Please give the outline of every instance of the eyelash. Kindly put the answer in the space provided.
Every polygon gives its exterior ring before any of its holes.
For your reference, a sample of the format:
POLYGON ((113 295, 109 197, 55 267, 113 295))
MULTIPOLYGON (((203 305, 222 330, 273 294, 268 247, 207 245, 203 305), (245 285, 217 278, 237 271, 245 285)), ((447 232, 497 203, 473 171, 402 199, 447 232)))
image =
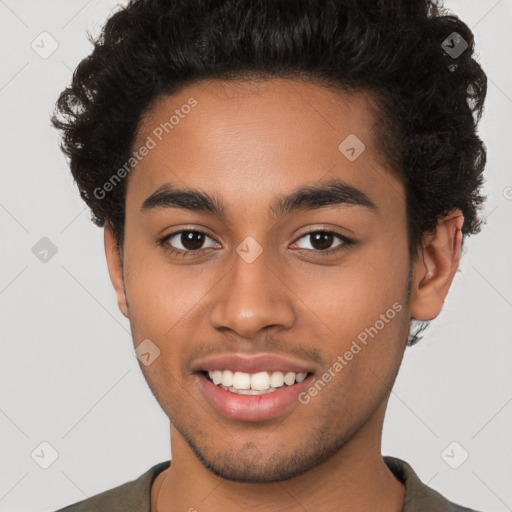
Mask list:
MULTIPOLYGON (((179 234, 187 232, 195 233, 199 233, 213 239, 210 235, 203 231, 195 229, 186 229, 184 230, 176 231, 164 237, 158 241, 158 245, 162 247, 166 252, 174 256, 187 257, 193 256, 204 250, 202 249, 190 250, 184 251, 173 247, 168 244, 168 240, 179 234)), ((322 256, 326 256, 341 252, 347 249, 352 245, 355 244, 355 241, 345 236, 333 231, 318 229, 320 230, 315 230, 305 233, 295 240, 297 241, 307 236, 318 233, 330 234, 339 238, 343 243, 334 248, 325 250, 300 249, 304 251, 320 253, 322 256)))

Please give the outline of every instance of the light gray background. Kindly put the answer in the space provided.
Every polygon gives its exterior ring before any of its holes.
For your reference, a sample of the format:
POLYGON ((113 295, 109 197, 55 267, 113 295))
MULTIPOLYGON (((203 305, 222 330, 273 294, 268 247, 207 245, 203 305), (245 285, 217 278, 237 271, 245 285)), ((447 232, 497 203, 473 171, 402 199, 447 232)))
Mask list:
MULTIPOLYGON (((1 251, 0 280, 0 511, 50 511, 134 479, 156 463, 170 458, 168 421, 148 389, 135 357, 127 320, 119 313, 106 268, 101 230, 90 223, 89 212, 80 199, 58 145, 58 135, 48 120, 59 92, 69 83, 72 70, 91 50, 84 31, 88 29, 95 34, 118 2, 105 0, 73 1, 0 0, 0 151, 2 179, 0 194, 1 251), (45 30, 59 43, 56 51, 44 60, 30 46, 45 30), (58 252, 45 264, 35 257, 31 248, 44 236, 56 245, 58 252), (35 463, 44 440, 58 452, 58 459, 46 470, 35 463)), ((443 311, 420 344, 408 349, 391 398, 385 424, 383 452, 408 460, 422 480, 455 502, 490 512, 512 510, 512 384, 511 380, 512 258, 512 178, 511 163, 512 79, 510 71, 512 0, 447 1, 447 5, 474 29, 481 61, 489 79, 487 108, 479 131, 488 148, 486 225, 481 234, 467 241, 468 246, 443 311), (440 454, 455 440, 470 456, 458 469, 452 469, 440 454)), ((457 461, 461 447, 447 453, 457 461)))

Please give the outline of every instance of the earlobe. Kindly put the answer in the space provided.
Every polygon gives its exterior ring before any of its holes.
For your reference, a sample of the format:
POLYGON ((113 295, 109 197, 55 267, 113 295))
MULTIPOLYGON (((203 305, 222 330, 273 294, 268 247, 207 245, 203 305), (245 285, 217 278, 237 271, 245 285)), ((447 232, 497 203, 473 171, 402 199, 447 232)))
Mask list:
POLYGON ((105 223, 104 230, 104 244, 108 270, 110 278, 116 294, 118 306, 123 315, 128 318, 128 309, 124 286, 123 270, 120 253, 116 241, 111 225, 109 223, 105 223))
POLYGON ((462 227, 464 219, 461 210, 455 210, 440 220, 434 232, 427 235, 423 243, 421 253, 413 265, 413 275, 410 304, 411 317, 423 321, 431 320, 437 317, 440 313, 459 264, 462 244, 462 227))

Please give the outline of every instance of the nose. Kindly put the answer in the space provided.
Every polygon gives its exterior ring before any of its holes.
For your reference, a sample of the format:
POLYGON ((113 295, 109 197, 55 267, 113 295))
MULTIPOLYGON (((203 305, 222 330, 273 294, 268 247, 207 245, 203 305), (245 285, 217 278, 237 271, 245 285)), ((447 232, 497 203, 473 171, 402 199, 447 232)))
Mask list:
POLYGON ((287 282, 287 272, 277 265, 271 263, 268 251, 264 251, 253 261, 242 257, 237 253, 234 258, 233 266, 216 289, 213 306, 210 310, 210 321, 214 327, 221 330, 229 329, 235 332, 240 336, 247 339, 253 338, 260 330, 270 327, 288 329, 292 326, 296 318, 296 312, 293 306, 293 300, 296 296, 287 282))

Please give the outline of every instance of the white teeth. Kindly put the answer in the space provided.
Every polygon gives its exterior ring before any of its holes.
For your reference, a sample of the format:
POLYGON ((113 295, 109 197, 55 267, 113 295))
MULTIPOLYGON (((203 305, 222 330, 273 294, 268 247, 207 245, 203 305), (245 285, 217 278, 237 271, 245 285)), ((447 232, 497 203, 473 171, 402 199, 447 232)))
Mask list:
POLYGON ((306 378, 307 374, 308 373, 300 373, 296 375, 295 380, 299 383, 303 381, 306 378))
POLYGON ((260 372, 252 375, 250 379, 251 386, 250 384, 251 389, 256 390, 267 390, 270 386, 270 377, 267 371, 264 372, 260 372))
POLYGON ((284 383, 288 385, 293 385, 295 382, 295 373, 291 372, 289 372, 285 374, 284 379, 284 383))
POLYGON ((240 372, 235 372, 232 385, 235 388, 239 390, 247 390, 251 388, 251 377, 249 374, 240 372))
POLYGON ((271 372, 264 371, 253 374, 242 372, 233 372, 229 370, 216 370, 207 372, 214 384, 219 385, 223 388, 232 392, 243 394, 256 395, 271 392, 285 385, 290 386, 303 381, 306 377, 308 373, 298 373, 290 372, 284 373, 279 371, 271 372))
POLYGON ((270 386, 275 387, 282 387, 284 384, 284 376, 282 372, 273 372, 271 376, 270 377, 270 386))
POLYGON ((232 386, 234 374, 230 371, 226 370, 222 372, 222 377, 221 381, 222 385, 228 387, 232 386))
POLYGON ((248 395, 260 395, 270 393, 276 390, 274 389, 276 388, 270 388, 267 390, 254 390, 250 389, 246 390, 243 389, 239 390, 232 386, 228 388, 224 388, 225 387, 221 386, 226 390, 234 393, 248 395))

